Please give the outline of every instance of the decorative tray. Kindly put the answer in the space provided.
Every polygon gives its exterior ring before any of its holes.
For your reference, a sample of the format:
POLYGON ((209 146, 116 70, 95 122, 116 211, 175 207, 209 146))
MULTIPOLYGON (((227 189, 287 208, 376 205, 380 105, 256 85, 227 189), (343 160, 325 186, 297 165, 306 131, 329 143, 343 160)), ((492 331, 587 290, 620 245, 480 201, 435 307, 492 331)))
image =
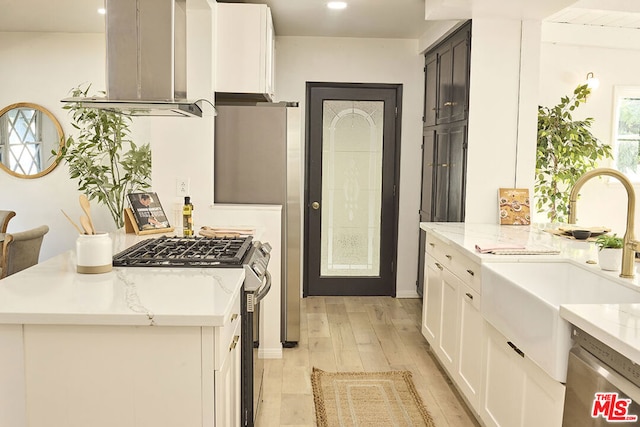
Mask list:
POLYGON ((575 225, 565 225, 556 229, 552 229, 544 230, 551 234, 563 237, 569 239, 578 240, 573 237, 572 232, 574 230, 587 230, 591 231, 591 236, 585 240, 590 241, 595 241, 597 236, 610 232, 611 230, 610 228, 602 227, 603 226, 595 227, 587 227, 575 225))
POLYGON ((559 227, 558 229, 563 235, 571 236, 573 230, 587 230, 591 232, 591 236, 594 237, 610 232, 611 230, 610 228, 602 227, 586 227, 574 225, 559 227))

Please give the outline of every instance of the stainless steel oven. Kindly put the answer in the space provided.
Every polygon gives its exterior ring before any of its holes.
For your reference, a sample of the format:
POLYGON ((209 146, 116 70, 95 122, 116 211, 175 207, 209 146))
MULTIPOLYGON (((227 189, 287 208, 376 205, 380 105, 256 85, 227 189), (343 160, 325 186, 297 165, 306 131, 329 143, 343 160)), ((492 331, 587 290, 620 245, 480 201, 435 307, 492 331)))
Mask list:
POLYGON ((125 267, 215 268, 245 268, 245 278, 242 289, 241 308, 242 319, 241 332, 241 417, 243 427, 253 427, 255 422, 261 398, 264 365, 258 354, 260 342, 261 303, 271 288, 271 277, 267 269, 270 258, 271 246, 267 243, 253 241, 251 236, 243 237, 196 237, 188 238, 163 236, 155 239, 146 239, 115 255, 113 259, 113 266, 125 267))
POLYGON ((623 426, 640 426, 640 366, 580 329, 573 327, 573 335, 575 343, 569 355, 563 422, 563 427, 597 427, 610 425, 623 426))
MULTIPOLYGON (((241 385, 242 405, 242 425, 246 427, 253 427, 262 398, 262 387, 264 375, 264 361, 259 357, 261 314, 261 302, 270 290, 271 284, 271 276, 266 269, 256 274, 248 273, 243 289, 242 308, 242 362, 242 381, 241 385)), ((251 266, 245 265, 245 269, 251 269, 251 266)))

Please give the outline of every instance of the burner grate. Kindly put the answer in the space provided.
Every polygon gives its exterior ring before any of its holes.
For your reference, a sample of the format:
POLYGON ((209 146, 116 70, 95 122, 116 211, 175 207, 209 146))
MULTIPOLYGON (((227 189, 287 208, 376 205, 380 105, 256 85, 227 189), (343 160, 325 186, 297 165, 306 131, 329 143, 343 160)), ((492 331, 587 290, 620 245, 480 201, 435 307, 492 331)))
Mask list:
POLYGON ((144 267, 227 267, 240 266, 252 245, 252 236, 237 238, 215 238, 203 237, 187 238, 162 236, 158 238, 144 240, 117 254, 113 258, 113 266, 144 267))

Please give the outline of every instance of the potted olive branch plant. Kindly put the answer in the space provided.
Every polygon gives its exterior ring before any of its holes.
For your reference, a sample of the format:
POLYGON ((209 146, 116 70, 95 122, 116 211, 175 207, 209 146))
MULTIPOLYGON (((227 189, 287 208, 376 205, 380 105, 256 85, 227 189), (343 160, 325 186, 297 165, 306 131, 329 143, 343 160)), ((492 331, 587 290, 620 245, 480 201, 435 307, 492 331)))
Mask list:
POLYGON ((590 128, 593 122, 593 118, 587 118, 583 120, 574 120, 571 113, 586 101, 591 91, 586 84, 577 86, 571 97, 567 96, 562 97, 560 103, 553 107, 538 106, 538 123, 535 184, 536 207, 538 212, 546 212, 550 222, 565 222, 568 214, 569 194, 571 189, 579 177, 589 170, 597 167, 598 161, 604 158, 612 158, 612 151, 611 146, 603 144, 591 133, 590 128))
MULTIPOLYGON (((78 189, 91 200, 96 200, 107 207, 117 227, 121 229, 124 225, 123 213, 126 206, 128 193, 150 188, 151 164, 151 153, 149 143, 137 146, 131 139, 129 126, 132 118, 113 111, 85 107, 78 103, 73 103, 62 108, 69 110, 72 117, 72 125, 78 132, 77 136, 69 136, 64 143, 59 157, 68 164, 70 177, 78 180, 78 189)), ((90 85, 84 89, 78 87, 71 90, 73 97, 87 97, 90 85)))
POLYGON ((613 235, 603 234, 597 237, 595 243, 598 248, 598 259, 600 267, 604 270, 615 271, 619 270, 621 267, 622 258, 623 238, 619 237, 614 233, 613 235))

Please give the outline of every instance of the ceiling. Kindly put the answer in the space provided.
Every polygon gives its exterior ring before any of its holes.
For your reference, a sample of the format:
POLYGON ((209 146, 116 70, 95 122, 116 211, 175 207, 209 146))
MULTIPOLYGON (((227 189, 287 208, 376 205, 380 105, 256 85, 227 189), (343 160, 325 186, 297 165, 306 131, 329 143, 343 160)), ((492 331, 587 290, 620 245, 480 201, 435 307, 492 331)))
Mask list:
MULTIPOLYGON (((276 34, 283 36, 371 37, 378 38, 419 38, 428 28, 430 22, 424 20, 425 10, 425 0, 347 0, 350 4, 345 10, 335 11, 325 8, 326 0, 251 0, 251 2, 268 4, 272 10, 276 34)), ((103 0, 0 0, 0 31, 88 32, 104 32, 104 18, 96 12, 103 4, 103 0)), ((578 0, 575 4, 548 17, 545 21, 589 25, 640 28, 640 0, 578 0)), ((426 0, 430 7, 455 4, 458 11, 466 8, 469 16, 488 4, 494 7, 500 4, 500 0, 426 0)), ((552 6, 554 0, 537 0, 536 4, 545 1, 552 6)), ((514 0, 502 0, 513 4, 514 0)), ((532 0, 521 0, 528 3, 532 0)))
POLYGON ((581 0, 570 7, 557 12, 544 20, 550 22, 578 24, 596 26, 640 29, 640 2, 633 0, 610 0, 606 1, 598 0, 581 0))

